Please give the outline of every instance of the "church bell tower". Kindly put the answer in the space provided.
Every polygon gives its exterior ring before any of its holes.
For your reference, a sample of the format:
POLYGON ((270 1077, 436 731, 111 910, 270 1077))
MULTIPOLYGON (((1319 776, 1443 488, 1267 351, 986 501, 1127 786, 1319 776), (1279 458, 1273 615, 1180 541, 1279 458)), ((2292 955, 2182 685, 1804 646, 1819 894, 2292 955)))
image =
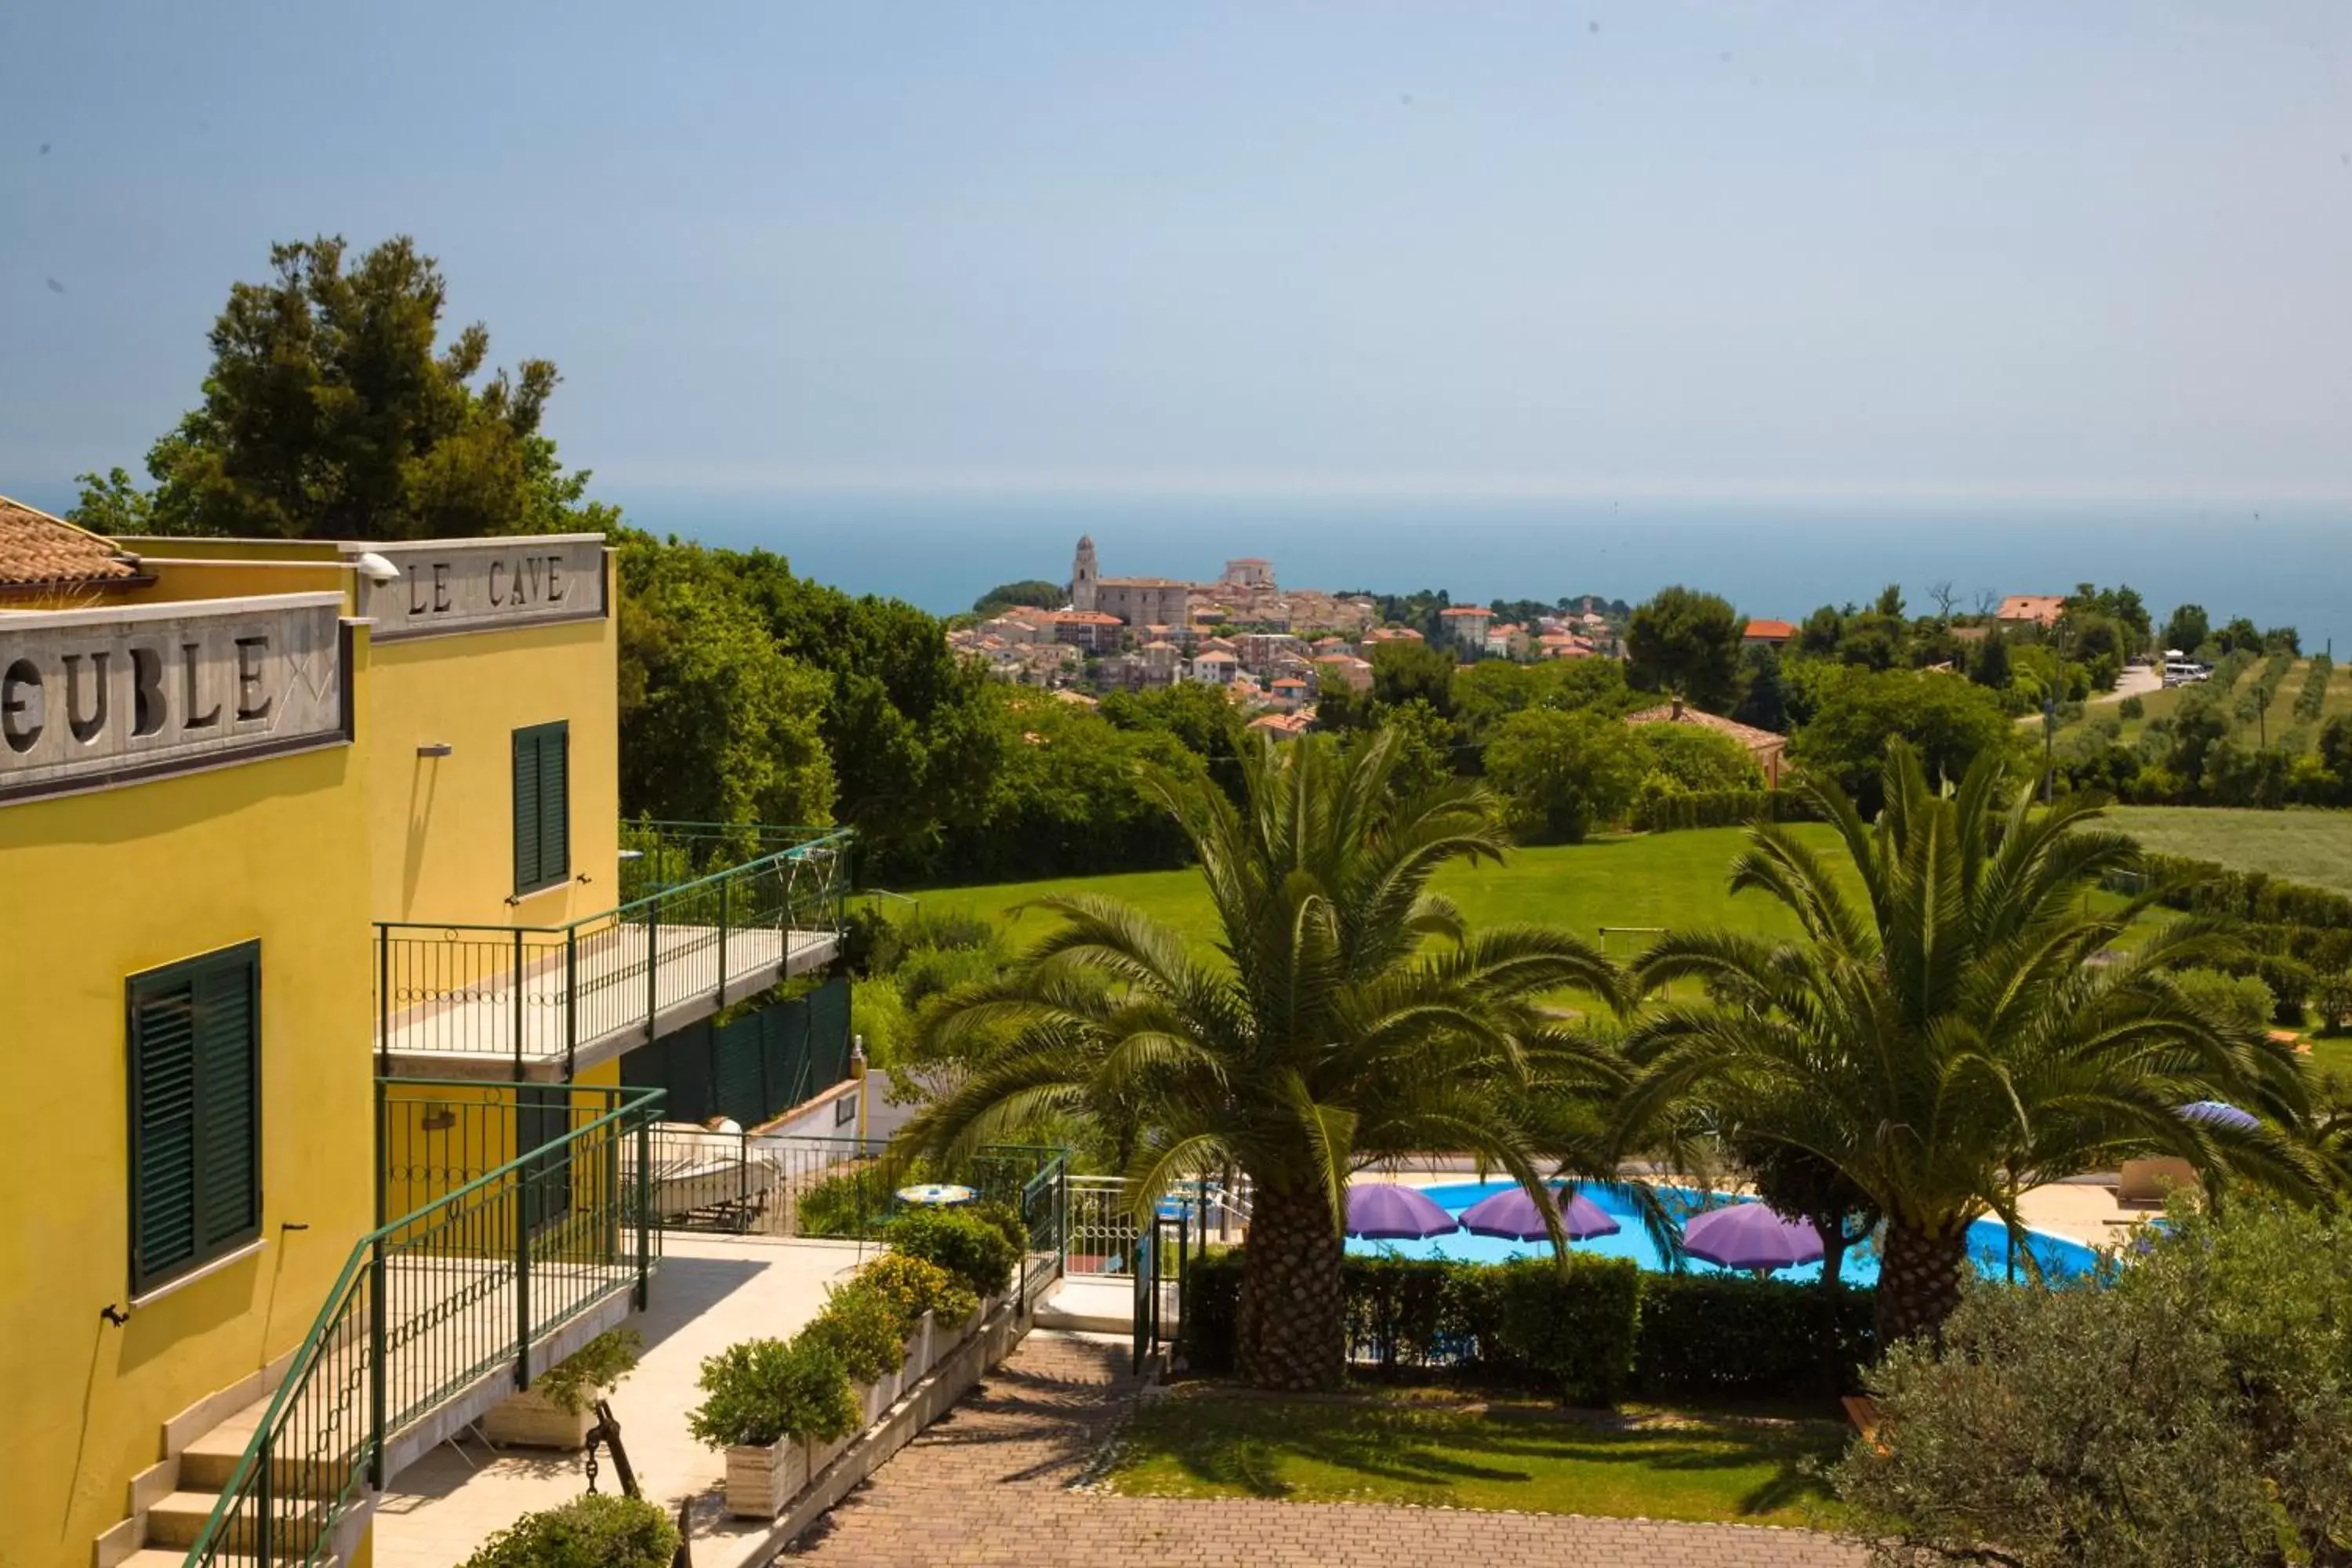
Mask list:
POLYGON ((1071 608, 1083 612, 1091 612, 1097 608, 1097 571, 1095 544, 1090 536, 1082 536, 1076 546, 1070 585, 1071 608))

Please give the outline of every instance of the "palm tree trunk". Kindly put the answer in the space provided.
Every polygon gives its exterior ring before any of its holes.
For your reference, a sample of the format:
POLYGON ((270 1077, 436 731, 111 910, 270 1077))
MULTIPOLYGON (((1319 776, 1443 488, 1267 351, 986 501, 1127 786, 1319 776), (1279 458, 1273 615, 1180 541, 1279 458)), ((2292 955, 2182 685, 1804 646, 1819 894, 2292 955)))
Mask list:
POLYGON ((1321 1392, 1336 1389, 1343 1380, 1346 1363, 1343 1321, 1342 1236, 1328 1197, 1318 1190, 1280 1190, 1258 1185, 1253 1203, 1237 1323, 1237 1373, 1251 1386, 1289 1392, 1321 1392))
POLYGON ((1900 1339, 1920 1334, 1936 1335, 1958 1301, 1967 1258, 1966 1226, 1956 1219, 1930 1225, 1892 1217, 1887 1222, 1876 1303, 1877 1333, 1881 1352, 1900 1339))

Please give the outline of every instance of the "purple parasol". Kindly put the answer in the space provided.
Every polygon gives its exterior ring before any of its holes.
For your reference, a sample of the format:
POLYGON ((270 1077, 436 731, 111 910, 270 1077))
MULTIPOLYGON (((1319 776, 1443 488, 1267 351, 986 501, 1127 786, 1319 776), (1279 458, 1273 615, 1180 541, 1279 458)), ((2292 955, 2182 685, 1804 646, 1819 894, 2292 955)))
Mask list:
POLYGON ((2259 1125, 2259 1120, 2254 1115, 2228 1103, 2215 1100, 2201 1100, 2179 1107, 2176 1113, 2184 1120, 2239 1131, 2252 1130, 2259 1125))
POLYGON ((1418 1189, 1381 1181, 1352 1185, 1348 1189, 1346 1234, 1361 1238, 1388 1240, 1420 1239, 1453 1233, 1459 1227, 1453 1215, 1418 1189))
POLYGON ((1820 1261, 1824 1248, 1816 1228, 1809 1223, 1786 1219, 1763 1203, 1738 1203, 1694 1216, 1685 1226, 1685 1249, 1692 1256, 1727 1268, 1762 1271, 1820 1261))
MULTIPOLYGON (((1536 1241, 1547 1238, 1544 1218, 1533 1196, 1524 1188, 1516 1186, 1475 1203, 1461 1214, 1461 1227, 1474 1235, 1521 1241, 1536 1241)), ((1567 1236, 1572 1241, 1615 1234, 1622 1228, 1619 1222, 1586 1197, 1577 1194, 1569 1196, 1560 1217, 1567 1236)), ((1553 1203, 1559 1202, 1559 1189, 1552 1188, 1553 1203)))

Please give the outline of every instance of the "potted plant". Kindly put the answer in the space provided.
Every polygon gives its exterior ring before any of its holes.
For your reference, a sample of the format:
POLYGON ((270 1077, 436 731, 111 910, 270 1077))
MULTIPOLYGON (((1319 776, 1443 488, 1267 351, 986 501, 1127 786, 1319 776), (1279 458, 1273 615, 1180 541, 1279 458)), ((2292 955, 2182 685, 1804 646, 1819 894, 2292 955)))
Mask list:
POLYGON ((544 1568, 555 1563, 580 1568, 670 1568, 681 1547, 680 1535, 662 1507, 646 1500, 607 1494, 591 1494, 546 1510, 527 1514, 490 1537, 465 1563, 462 1568, 544 1568))
POLYGON ((773 1519, 859 1426, 860 1409, 846 1372, 833 1349, 804 1334, 789 1342, 772 1339, 747 1340, 703 1362, 698 1381, 706 1398, 688 1416, 689 1428, 698 1440, 726 1452, 725 1500, 730 1513, 740 1517, 773 1519))
POLYGON ((857 1285, 888 1302, 899 1321, 908 1356, 902 1383, 908 1387, 923 1378, 951 1342, 958 1329, 977 1310, 978 1297, 938 1265, 913 1256, 891 1252, 866 1267, 857 1277, 857 1285))
MULTIPOLYGON (((1008 1226, 1003 1205, 976 1205, 971 1211, 916 1209, 893 1221, 885 1233, 887 1244, 893 1253, 921 1258, 939 1266, 973 1292, 982 1307, 991 1304, 1007 1289, 1022 1253, 1012 1234, 1017 1219, 1008 1226)), ((942 1311, 938 1319, 951 1344, 961 1338, 969 1325, 954 1321, 942 1311)))
POLYGON ((637 1365, 644 1341, 635 1329, 621 1328, 598 1335, 556 1366, 541 1373, 528 1390, 511 1396, 494 1407, 483 1422, 484 1434, 493 1444, 576 1450, 583 1447, 593 1422, 593 1404, 637 1365))
POLYGON ((859 1391, 863 1426, 872 1426, 898 1399, 906 1383, 909 1363, 908 1329, 895 1303, 859 1280, 834 1291, 821 1313, 802 1331, 802 1336, 832 1351, 859 1391))

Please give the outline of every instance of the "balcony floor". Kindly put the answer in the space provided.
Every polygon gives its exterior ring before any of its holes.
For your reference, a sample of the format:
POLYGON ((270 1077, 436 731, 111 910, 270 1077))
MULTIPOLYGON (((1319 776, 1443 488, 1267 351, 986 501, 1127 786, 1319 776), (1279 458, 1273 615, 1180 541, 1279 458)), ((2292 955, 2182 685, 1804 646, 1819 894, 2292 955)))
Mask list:
MULTIPOLYGON (((580 942, 577 959, 576 1039, 569 1054, 575 1072, 758 993, 783 978, 818 969, 834 959, 838 941, 834 931, 749 928, 725 932, 723 977, 720 972, 720 931, 712 926, 677 925, 660 928, 656 987, 648 996, 646 931, 636 926, 614 927, 580 942)), ((443 998, 393 1015, 386 1042, 394 1076, 495 1078, 561 1079, 567 1060, 566 966, 559 957, 528 965, 518 981, 512 970, 493 973, 443 998)))

